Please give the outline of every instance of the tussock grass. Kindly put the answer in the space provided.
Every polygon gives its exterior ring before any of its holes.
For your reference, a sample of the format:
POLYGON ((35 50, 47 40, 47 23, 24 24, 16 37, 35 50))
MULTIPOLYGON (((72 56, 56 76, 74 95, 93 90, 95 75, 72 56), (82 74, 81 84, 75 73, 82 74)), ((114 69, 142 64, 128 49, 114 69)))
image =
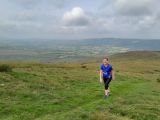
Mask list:
POLYGON ((10 65, 6 64, 0 64, 0 72, 11 72, 12 71, 12 67, 10 65))

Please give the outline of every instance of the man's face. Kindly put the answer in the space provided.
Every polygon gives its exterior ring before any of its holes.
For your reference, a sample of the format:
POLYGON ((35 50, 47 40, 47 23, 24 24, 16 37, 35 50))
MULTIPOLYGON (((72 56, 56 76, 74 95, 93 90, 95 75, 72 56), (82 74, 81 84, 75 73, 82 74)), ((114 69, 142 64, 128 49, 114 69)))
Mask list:
POLYGON ((108 64, 108 60, 107 59, 103 59, 103 64, 107 65, 108 64))

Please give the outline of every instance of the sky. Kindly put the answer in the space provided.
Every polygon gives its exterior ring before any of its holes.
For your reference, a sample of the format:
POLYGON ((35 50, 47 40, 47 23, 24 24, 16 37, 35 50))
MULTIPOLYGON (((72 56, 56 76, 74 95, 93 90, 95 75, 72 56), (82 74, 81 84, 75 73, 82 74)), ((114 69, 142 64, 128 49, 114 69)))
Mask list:
POLYGON ((65 39, 72 39, 95 38, 105 38, 103 37, 111 38, 109 37, 118 38, 147 38, 160 39, 160 0, 0 0, 0 38, 3 39, 65 39))

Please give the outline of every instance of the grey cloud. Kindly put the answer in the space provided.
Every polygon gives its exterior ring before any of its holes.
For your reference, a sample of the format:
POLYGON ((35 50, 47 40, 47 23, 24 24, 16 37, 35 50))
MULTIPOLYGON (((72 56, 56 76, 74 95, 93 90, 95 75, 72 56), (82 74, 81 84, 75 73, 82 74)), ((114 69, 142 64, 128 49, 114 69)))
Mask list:
POLYGON ((132 16, 136 16, 147 15, 152 14, 154 6, 155 5, 157 0, 133 0, 135 1, 131 0, 132 1, 128 0, 116 0, 114 4, 116 12, 121 15, 132 16))
POLYGON ((20 5, 25 8, 30 8, 28 9, 33 8, 34 8, 34 7, 39 5, 46 4, 50 5, 55 8, 62 8, 66 5, 65 4, 69 2, 71 0, 13 0, 15 1, 11 1, 13 2, 20 5))
POLYGON ((0 21, 0 32, 2 33, 6 32, 11 31, 17 26, 11 22, 5 21, 7 22, 0 21))
POLYGON ((22 6, 23 7, 27 8, 31 8, 35 6, 36 5, 37 5, 41 2, 43 1, 41 0, 15 0, 11 2, 22 6))
POLYGON ((83 17, 79 17, 79 18, 74 19, 66 21, 65 20, 65 25, 68 26, 84 26, 89 24, 89 22, 87 18, 83 17))
POLYGON ((105 36, 116 37, 120 36, 125 37, 148 37, 152 36, 153 38, 160 37, 159 32, 160 34, 160 10, 159 6, 160 1, 156 0, 133 0, 135 1, 127 0, 106 0, 98 9, 94 8, 90 8, 84 5, 77 8, 72 0, 72 5, 65 6, 69 0, 9 0, 6 1, 11 1, 8 6, 7 4, 5 9, 1 3, 0 8, 2 12, 0 12, 0 37, 4 36, 17 37, 31 37, 29 38, 36 37, 51 38, 57 37, 61 38, 70 37, 77 37, 75 36, 83 37, 88 36, 86 37, 96 36, 94 37, 100 36, 98 37, 105 36), (6 11, 5 15, 3 11, 6 11))

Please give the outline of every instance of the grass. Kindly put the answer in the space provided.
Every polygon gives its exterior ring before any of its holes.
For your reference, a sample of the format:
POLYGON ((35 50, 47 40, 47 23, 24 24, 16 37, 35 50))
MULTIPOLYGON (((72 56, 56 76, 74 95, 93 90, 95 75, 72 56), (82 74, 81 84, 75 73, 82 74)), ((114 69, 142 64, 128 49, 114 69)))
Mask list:
POLYGON ((2 64, 1 66, 0 64, 0 72, 11 72, 12 71, 12 67, 6 64, 2 64))
POLYGON ((107 100, 103 99, 104 85, 99 83, 99 67, 102 62, 89 62, 83 63, 61 64, 57 64, 27 63, 26 62, 22 63, 11 62, 5 63, 13 67, 12 72, 4 72, 0 73, 0 120, 160 120, 160 92, 160 83, 159 81, 160 77, 159 73, 160 69, 159 57, 158 59, 157 55, 155 60, 154 57, 147 59, 144 56, 144 59, 138 59, 135 55, 133 60, 130 56, 128 60, 128 52, 127 56, 122 58, 117 55, 119 59, 115 57, 111 58, 111 63, 115 69, 116 73, 116 80, 112 81, 110 85, 111 92, 111 96, 107 100))

